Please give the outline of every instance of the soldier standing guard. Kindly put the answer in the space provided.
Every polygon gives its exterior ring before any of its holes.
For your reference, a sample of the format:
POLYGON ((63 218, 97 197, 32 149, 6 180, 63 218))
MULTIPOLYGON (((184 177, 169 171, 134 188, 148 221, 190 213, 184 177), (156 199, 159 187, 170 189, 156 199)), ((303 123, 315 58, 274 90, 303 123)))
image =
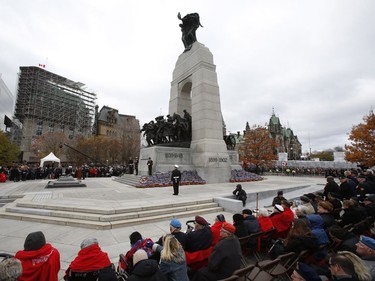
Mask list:
POLYGON ((137 156, 134 161, 134 166, 136 175, 138 175, 138 167, 139 161, 137 156))
POLYGON ((181 179, 181 172, 178 170, 179 166, 177 165, 175 165, 175 169, 172 171, 171 180, 173 184, 173 188, 174 192, 173 195, 178 195, 179 191, 179 186, 181 179))
POLYGON ((152 174, 152 172, 153 160, 152 162, 151 157, 149 157, 147 163, 148 169, 148 173, 151 177, 152 174))

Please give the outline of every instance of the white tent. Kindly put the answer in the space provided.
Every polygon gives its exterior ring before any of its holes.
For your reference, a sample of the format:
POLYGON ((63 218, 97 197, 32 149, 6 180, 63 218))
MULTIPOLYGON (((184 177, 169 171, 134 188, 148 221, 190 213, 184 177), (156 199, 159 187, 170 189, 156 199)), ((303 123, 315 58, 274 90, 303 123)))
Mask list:
POLYGON ((41 167, 43 167, 45 161, 46 162, 56 162, 60 163, 60 159, 56 157, 53 153, 52 151, 50 154, 45 157, 41 159, 40 166, 41 167))

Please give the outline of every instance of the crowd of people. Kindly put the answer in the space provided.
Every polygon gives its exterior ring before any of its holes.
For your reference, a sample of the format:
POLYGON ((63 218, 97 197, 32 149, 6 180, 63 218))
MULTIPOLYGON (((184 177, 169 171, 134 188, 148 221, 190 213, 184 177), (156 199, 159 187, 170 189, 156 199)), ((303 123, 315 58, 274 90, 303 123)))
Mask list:
POLYGON ((62 176, 71 176, 77 178, 79 173, 80 179, 84 179, 88 177, 104 177, 119 176, 125 173, 129 173, 130 169, 130 165, 120 166, 93 166, 83 165, 78 167, 76 166, 56 166, 46 165, 45 167, 41 167, 38 165, 19 164, 8 167, 0 166, 0 174, 4 174, 7 180, 16 182, 21 181, 43 179, 57 179, 62 176))
MULTIPOLYGON (((280 189, 272 202, 272 208, 261 208, 257 210, 244 209, 227 219, 223 214, 218 214, 211 225, 203 216, 194 216, 193 225, 183 232, 181 222, 175 218, 170 221, 168 234, 161 235, 158 241, 143 237, 137 230, 129 235, 131 250, 121 255, 117 267, 112 264, 107 254, 100 249, 98 240, 94 238, 84 239, 76 256, 70 264, 65 274, 64 280, 87 280, 114 281, 121 277, 125 280, 206 281, 220 280, 231 276, 236 270, 241 268, 244 251, 244 247, 239 243, 240 239, 255 233, 264 233, 273 230, 271 247, 265 246, 267 255, 271 260, 286 253, 295 253, 295 258, 299 260, 290 276, 295 281, 308 281, 325 280, 351 280, 360 281, 375 280, 375 182, 373 173, 369 171, 358 175, 351 171, 347 171, 339 179, 340 185, 330 175, 326 179, 326 184, 322 192, 304 194, 297 198, 286 199, 280 189), (308 253, 302 257, 298 255, 304 252, 308 253)), ((14 257, 0 263, 0 280, 42 280, 57 280, 60 267, 60 258, 59 251, 46 241, 41 231, 28 234, 26 238, 23 250, 17 252, 14 257)), ((257 251, 262 251, 261 237, 250 241, 245 247, 257 251)))

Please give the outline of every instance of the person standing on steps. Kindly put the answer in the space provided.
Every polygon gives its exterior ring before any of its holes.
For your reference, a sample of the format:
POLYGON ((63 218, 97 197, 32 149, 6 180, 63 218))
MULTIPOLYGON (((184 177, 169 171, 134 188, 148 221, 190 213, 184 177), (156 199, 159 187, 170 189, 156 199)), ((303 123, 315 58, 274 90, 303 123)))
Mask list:
POLYGON ((138 175, 138 167, 139 161, 137 156, 134 161, 135 174, 138 175))
POLYGON ((152 162, 151 157, 149 157, 147 162, 148 170, 148 175, 150 176, 152 175, 152 171, 153 161, 152 162))
POLYGON ((172 171, 171 180, 173 184, 173 188, 174 192, 173 195, 178 195, 179 191, 179 186, 181 179, 181 172, 178 170, 179 166, 177 165, 175 165, 175 169, 172 171))

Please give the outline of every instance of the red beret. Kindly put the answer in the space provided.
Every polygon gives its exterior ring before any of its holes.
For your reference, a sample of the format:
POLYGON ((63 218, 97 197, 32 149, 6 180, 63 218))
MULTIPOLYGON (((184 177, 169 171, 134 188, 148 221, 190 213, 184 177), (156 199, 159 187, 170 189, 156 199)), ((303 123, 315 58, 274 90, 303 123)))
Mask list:
POLYGON ((236 230, 235 226, 234 226, 231 224, 227 222, 224 222, 222 226, 223 229, 229 232, 234 234, 236 230))
POLYGON ((200 216, 196 216, 195 219, 195 221, 196 223, 204 226, 209 225, 209 224, 204 218, 200 216))

